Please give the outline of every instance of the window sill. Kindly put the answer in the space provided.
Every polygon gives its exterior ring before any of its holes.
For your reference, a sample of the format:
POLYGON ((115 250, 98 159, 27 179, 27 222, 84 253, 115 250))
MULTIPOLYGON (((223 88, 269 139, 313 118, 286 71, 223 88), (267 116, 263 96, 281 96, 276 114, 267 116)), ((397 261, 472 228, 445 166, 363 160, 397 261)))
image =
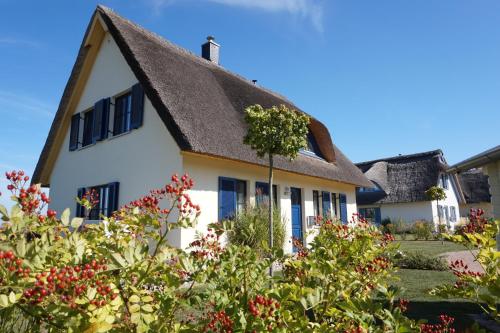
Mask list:
POLYGON ((88 148, 96 145, 96 143, 92 143, 84 146, 81 146, 81 147, 73 151, 79 151, 84 150, 88 148))
POLYGON ((115 135, 111 134, 111 136, 108 136, 107 140, 112 140, 123 136, 128 134, 132 132, 132 128, 131 130, 129 130, 125 132, 118 134, 115 135))

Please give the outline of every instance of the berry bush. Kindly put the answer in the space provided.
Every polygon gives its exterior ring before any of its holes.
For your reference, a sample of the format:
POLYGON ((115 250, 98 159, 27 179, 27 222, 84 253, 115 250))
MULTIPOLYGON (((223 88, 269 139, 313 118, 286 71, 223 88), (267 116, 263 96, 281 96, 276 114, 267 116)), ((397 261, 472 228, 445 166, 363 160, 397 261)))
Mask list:
MULTIPOLYGON (((0 328, 6 332, 299 332, 438 332, 431 327, 407 318, 404 313, 411 304, 397 296, 397 291, 389 288, 386 283, 394 269, 392 262, 395 246, 391 235, 384 234, 358 217, 348 226, 329 220, 318 219, 318 235, 306 249, 297 242, 298 254, 286 255, 278 248, 263 258, 252 246, 220 242, 226 232, 223 224, 215 224, 184 250, 171 247, 166 240, 173 229, 193 227, 201 208, 188 197, 195 182, 187 176, 173 176, 170 183, 122 207, 109 218, 103 216, 100 224, 86 224, 82 218, 70 218, 69 209, 60 214, 44 208, 51 200, 36 186, 30 186, 28 177, 21 171, 7 172, 8 189, 16 203, 9 212, 0 205, 0 215, 3 221, 0 230, 0 328), (280 266, 281 272, 273 277, 269 276, 269 265, 280 266), (15 324, 7 328, 9 321, 15 324)), ((90 192, 79 201, 89 212, 99 199, 90 192)), ((451 332, 451 321, 446 317, 446 329, 439 332, 451 332)))

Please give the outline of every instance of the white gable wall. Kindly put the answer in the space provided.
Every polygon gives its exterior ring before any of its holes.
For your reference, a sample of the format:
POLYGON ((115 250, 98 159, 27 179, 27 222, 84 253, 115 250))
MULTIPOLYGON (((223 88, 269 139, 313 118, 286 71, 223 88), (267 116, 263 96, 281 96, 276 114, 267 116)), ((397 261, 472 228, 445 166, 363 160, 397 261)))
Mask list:
MULTIPOLYGON (((159 187, 169 182, 171 174, 182 172, 182 161, 180 155, 180 150, 149 100, 145 97, 143 126, 130 132, 114 137, 110 133, 110 138, 75 151, 69 151, 69 127, 56 161, 50 179, 51 188, 50 193, 52 199, 51 208, 59 212, 68 207, 74 212, 76 207, 75 199, 78 188, 105 184, 116 181, 120 182, 119 199, 119 204, 122 205, 146 194, 152 189, 159 187)), ((108 34, 104 39, 94 65, 75 112, 76 113, 90 109, 100 99, 113 96, 125 91, 138 82, 135 76, 126 62, 113 39, 108 34)))

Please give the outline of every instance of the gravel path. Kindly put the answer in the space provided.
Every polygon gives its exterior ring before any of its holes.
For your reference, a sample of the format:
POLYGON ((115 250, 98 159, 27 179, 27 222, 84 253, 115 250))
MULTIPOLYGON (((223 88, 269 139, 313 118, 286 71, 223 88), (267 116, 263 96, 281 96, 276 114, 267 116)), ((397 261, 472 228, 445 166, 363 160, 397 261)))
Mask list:
MULTIPOLYGON (((484 272, 483 268, 482 267, 474 258, 470 251, 457 251, 455 252, 448 252, 444 253, 441 255, 448 263, 449 264, 454 261, 459 260, 463 260, 464 264, 468 265, 469 269, 470 270, 476 272, 484 272)), ((475 250, 471 251, 475 254, 477 254, 477 250, 475 250)))

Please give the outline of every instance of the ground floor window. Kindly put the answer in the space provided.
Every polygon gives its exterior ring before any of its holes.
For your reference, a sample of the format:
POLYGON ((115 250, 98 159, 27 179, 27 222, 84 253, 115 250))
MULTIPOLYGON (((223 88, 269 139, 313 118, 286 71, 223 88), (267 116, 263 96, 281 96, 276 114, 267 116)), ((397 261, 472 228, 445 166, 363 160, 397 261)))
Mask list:
POLYGON ((373 224, 377 224, 377 225, 381 223, 381 212, 379 207, 373 207, 369 208, 359 208, 358 211, 361 217, 365 218, 368 222, 373 224))
POLYGON ((79 188, 76 196, 81 199, 85 197, 93 202, 93 208, 89 210, 79 204, 77 206, 76 215, 79 217, 86 218, 90 220, 101 220, 103 216, 110 217, 114 211, 118 210, 118 202, 119 182, 114 182, 108 184, 79 188))
MULTIPOLYGON (((269 184, 264 182, 256 182, 255 187, 255 193, 256 205, 258 206, 263 205, 267 205, 268 204, 269 196, 269 184)), ((278 206, 278 196, 277 185, 273 185, 273 203, 275 208, 279 207, 278 206)))
POLYGON ((219 216, 219 221, 232 218, 238 213, 243 211, 246 207, 246 181, 230 178, 223 177, 219 177, 219 191, 218 196, 219 202, 218 206, 219 216))

